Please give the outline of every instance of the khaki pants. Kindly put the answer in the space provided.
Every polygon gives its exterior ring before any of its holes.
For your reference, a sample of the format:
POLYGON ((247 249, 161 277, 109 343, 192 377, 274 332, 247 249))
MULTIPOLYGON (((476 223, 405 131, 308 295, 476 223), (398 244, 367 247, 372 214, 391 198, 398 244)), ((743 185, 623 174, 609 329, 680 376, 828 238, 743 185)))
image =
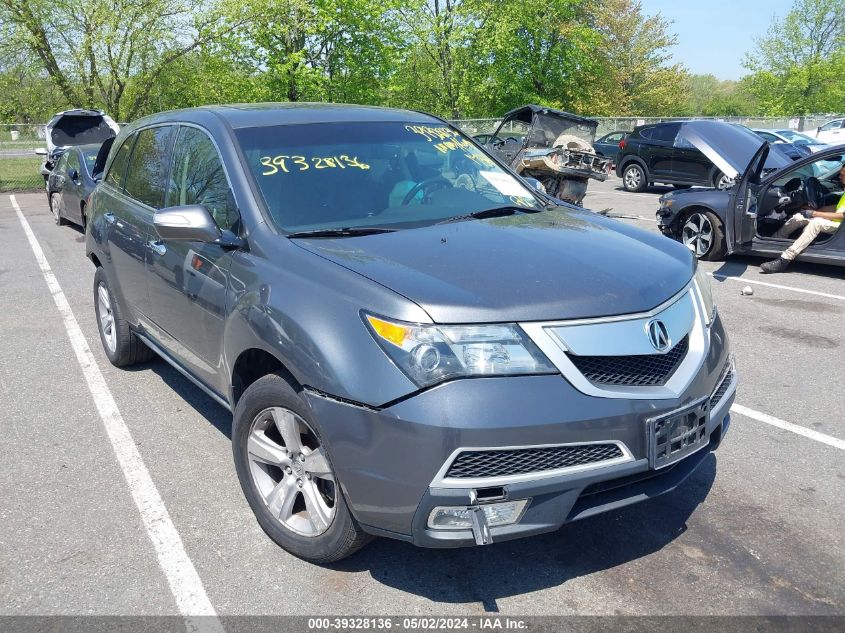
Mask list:
POLYGON ((795 213, 773 236, 779 238, 787 238, 796 230, 803 227, 802 233, 789 248, 784 251, 781 257, 791 261, 807 248, 820 233, 833 234, 839 229, 840 223, 821 218, 806 219, 801 213, 795 213))

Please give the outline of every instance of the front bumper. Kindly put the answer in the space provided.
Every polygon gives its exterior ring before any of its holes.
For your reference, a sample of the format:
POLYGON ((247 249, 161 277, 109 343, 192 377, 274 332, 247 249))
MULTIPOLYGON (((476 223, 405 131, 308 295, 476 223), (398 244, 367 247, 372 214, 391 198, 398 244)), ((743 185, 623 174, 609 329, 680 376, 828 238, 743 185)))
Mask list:
POLYGON ((306 390, 306 394, 351 511, 365 531, 432 547, 455 547, 476 544, 472 530, 432 530, 426 524, 435 506, 470 506, 476 503, 477 488, 442 481, 443 467, 458 448, 538 446, 596 442, 619 442, 627 448, 629 460, 579 471, 519 478, 502 486, 506 499, 532 499, 517 525, 490 528, 493 542, 556 530, 565 523, 643 500, 674 489, 718 446, 730 422, 729 411, 736 389, 735 375, 710 412, 705 441, 699 450, 661 471, 650 466, 646 420, 714 395, 728 363, 728 341, 719 318, 711 325, 711 346, 697 375, 679 398, 663 399, 602 398, 583 394, 558 375, 465 379, 442 384, 382 409, 361 407, 306 390))

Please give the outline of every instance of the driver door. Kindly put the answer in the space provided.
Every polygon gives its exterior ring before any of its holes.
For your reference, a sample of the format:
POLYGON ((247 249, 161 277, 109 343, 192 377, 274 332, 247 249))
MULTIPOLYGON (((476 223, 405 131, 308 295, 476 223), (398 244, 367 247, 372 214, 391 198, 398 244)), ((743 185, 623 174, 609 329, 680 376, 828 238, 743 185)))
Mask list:
POLYGON ((762 172, 769 149, 768 143, 762 145, 753 158, 747 170, 741 176, 735 186, 731 188, 731 200, 728 206, 727 228, 728 232, 726 239, 729 254, 739 249, 750 247, 756 234, 757 225, 758 195, 761 190, 759 185, 762 172))

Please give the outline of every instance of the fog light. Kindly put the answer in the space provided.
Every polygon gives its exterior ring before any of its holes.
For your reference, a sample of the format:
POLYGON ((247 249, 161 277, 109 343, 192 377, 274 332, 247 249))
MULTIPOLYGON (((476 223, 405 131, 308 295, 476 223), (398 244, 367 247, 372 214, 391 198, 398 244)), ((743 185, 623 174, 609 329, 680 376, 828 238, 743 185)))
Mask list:
POLYGON ((472 529, 472 513, 475 508, 481 508, 485 515, 487 523, 490 527, 509 525, 516 523, 520 520, 529 500, 519 500, 473 506, 440 506, 433 509, 428 520, 428 527, 432 529, 451 530, 472 529))

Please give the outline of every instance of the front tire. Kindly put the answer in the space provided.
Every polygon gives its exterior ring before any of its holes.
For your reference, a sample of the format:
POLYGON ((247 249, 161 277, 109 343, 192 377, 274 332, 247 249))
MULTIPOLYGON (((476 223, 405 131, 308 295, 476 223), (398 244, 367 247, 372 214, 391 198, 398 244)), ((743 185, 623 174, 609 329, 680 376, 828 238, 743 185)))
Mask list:
POLYGON ((681 226, 681 240, 693 253, 699 259, 711 261, 722 261, 726 254, 726 242, 721 222, 715 214, 709 211, 697 210, 688 214, 681 226))
POLYGON ((641 192, 646 188, 647 184, 646 174, 642 167, 636 163, 630 163, 624 168, 622 176, 623 186, 628 192, 641 192))
POLYGON ((270 538, 288 552, 305 560, 317 563, 330 563, 347 557, 365 545, 372 537, 362 530, 350 512, 309 409, 301 398, 280 374, 270 374, 259 379, 247 388, 235 407, 232 431, 232 445, 236 470, 245 496, 260 526, 270 538))
POLYGON ((98 266, 94 278, 94 300, 97 325, 104 351, 110 362, 115 366, 122 367, 146 361, 154 357, 155 353, 142 342, 131 330, 128 322, 122 318, 122 313, 119 305, 111 291, 103 268, 98 266))

